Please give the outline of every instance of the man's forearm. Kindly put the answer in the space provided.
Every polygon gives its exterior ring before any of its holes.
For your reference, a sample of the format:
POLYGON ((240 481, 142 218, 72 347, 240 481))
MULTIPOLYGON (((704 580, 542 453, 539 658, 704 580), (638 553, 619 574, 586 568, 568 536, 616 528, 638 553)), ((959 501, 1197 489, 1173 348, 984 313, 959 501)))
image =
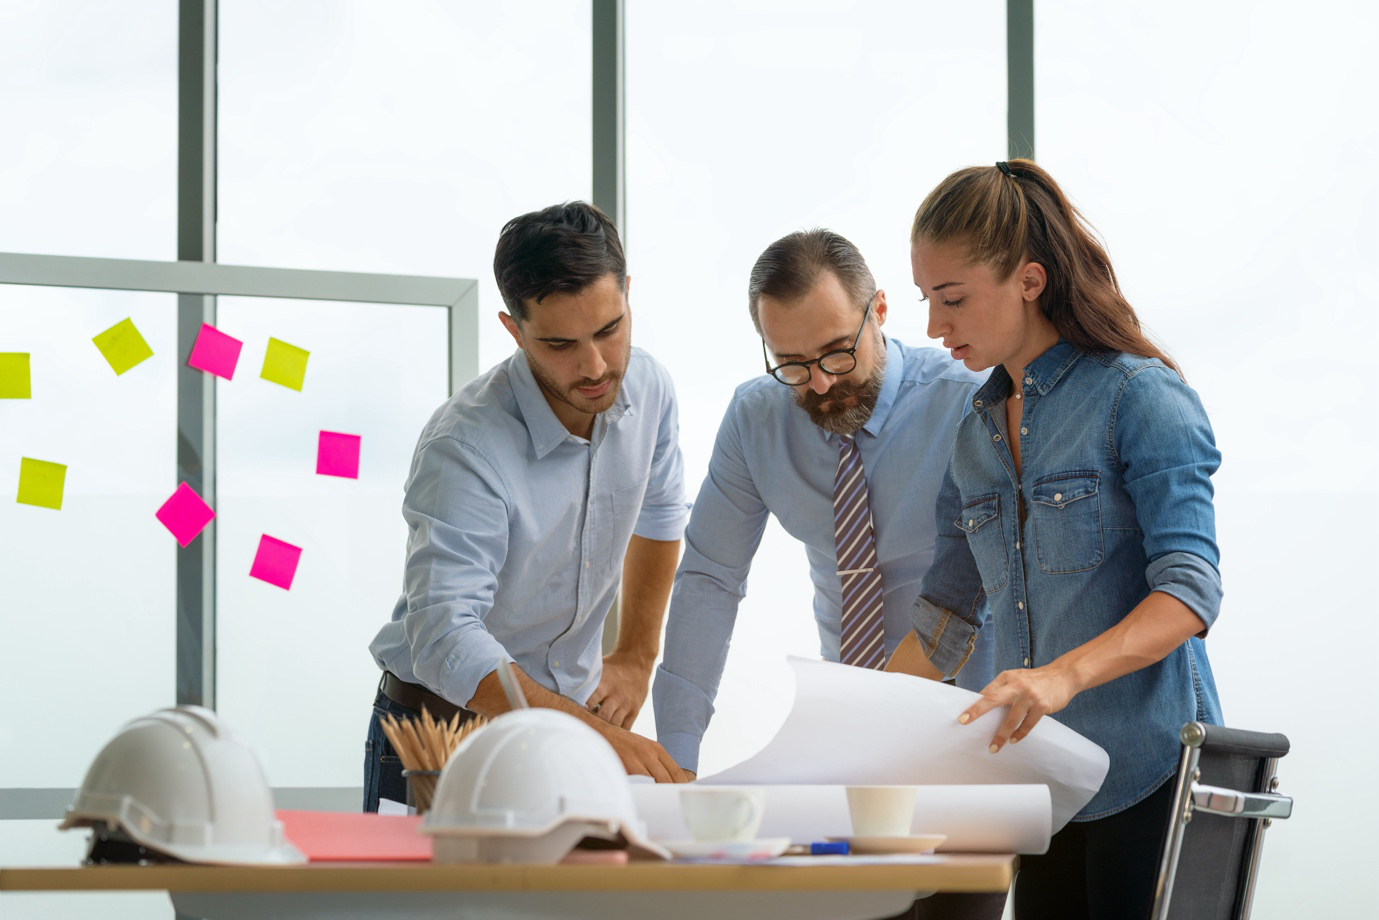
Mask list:
MULTIPOLYGON (((534 681, 514 665, 512 669, 527 701, 533 707, 555 709, 578 717, 589 722, 587 711, 572 700, 549 690, 534 681)), ((512 709, 502 688, 497 672, 493 671, 479 682, 473 697, 466 705, 469 710, 490 718, 512 709)))
POLYGON ((659 541, 632 535, 625 555, 617 636, 613 654, 635 660, 649 670, 659 652, 662 627, 680 553, 681 541, 659 541))

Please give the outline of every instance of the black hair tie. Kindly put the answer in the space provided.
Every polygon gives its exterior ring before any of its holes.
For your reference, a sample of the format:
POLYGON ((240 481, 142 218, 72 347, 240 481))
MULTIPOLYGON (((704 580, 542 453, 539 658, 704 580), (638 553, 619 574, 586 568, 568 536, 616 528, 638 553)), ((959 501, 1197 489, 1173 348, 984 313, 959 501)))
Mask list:
POLYGON ((997 168, 1006 176, 1013 179, 1018 177, 1010 168, 1008 162, 1004 161, 1000 161, 996 163, 997 168))

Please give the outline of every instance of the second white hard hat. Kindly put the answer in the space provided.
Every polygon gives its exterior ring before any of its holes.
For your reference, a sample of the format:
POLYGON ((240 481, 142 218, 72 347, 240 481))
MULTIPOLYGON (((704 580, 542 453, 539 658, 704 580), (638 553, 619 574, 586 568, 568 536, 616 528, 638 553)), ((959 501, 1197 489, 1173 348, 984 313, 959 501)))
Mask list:
POLYGON ((625 771, 614 749, 598 732, 575 717, 551 709, 535 708, 510 711, 471 735, 452 754, 443 771, 421 831, 434 837, 436 862, 467 861, 549 863, 560 861, 584 836, 615 840, 620 834, 633 849, 664 859, 670 854, 646 838, 636 812, 625 771))

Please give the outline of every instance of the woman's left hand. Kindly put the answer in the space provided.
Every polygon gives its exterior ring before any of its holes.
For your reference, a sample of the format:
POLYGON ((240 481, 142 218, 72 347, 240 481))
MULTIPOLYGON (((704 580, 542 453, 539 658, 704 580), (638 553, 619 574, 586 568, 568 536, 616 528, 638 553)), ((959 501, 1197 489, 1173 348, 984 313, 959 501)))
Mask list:
POLYGON ((982 697, 959 716, 959 723, 968 724, 993 709, 1002 706, 1009 706, 1009 711, 991 742, 990 753, 996 753, 1009 741, 1013 743, 1024 739, 1043 716, 1058 712, 1065 707, 1077 691, 1071 674, 1067 668, 1055 664, 1035 669, 1008 670, 1001 673, 981 691, 982 697))

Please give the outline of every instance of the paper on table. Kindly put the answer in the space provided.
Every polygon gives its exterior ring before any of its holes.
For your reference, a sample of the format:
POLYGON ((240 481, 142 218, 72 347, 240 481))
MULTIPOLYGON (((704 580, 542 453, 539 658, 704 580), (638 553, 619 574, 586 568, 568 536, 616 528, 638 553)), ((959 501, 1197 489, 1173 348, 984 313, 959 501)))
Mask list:
MULTIPOLYGON (((1034 854, 1046 852, 1051 834, 1049 792, 1045 785, 918 785, 911 834, 946 834, 948 839, 936 849, 941 852, 1009 852, 1034 854)), ((852 830, 844 785, 758 785, 766 797, 765 814, 758 838, 787 837, 798 844, 819 841, 831 836, 849 836, 852 830)), ((631 790, 641 820, 646 824, 648 836, 654 840, 673 840, 690 838, 680 810, 680 786, 632 784, 631 790)))
POLYGON ((1051 797, 1053 833, 1061 829, 1098 791, 1109 767, 1108 754, 1095 743, 1046 716, 1025 739, 992 755, 987 749, 1007 710, 1001 707, 964 726, 956 717, 978 698, 978 694, 930 680, 827 662, 789 657, 797 681, 793 708, 779 732, 760 753, 701 782, 716 784, 1047 784, 1051 797))

